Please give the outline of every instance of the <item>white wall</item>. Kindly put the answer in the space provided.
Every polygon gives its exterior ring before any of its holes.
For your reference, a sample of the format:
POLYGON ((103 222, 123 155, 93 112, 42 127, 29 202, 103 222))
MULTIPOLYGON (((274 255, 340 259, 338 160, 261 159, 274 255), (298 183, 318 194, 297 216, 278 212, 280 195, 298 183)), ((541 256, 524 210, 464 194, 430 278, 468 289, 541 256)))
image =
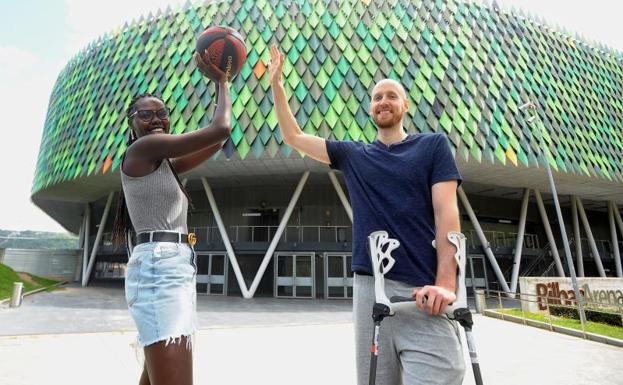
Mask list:
POLYGON ((6 249, 3 262, 6 265, 19 272, 24 272, 47 278, 74 281, 76 270, 80 261, 79 254, 80 250, 47 250, 25 249, 6 249))

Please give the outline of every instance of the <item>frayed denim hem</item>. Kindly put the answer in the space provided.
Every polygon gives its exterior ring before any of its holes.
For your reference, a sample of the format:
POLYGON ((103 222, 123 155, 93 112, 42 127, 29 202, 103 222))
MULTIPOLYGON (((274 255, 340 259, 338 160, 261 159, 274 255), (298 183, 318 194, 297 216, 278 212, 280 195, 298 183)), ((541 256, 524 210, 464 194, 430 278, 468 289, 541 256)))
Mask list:
POLYGON ((194 350, 193 349, 194 339, 194 334, 190 334, 188 335, 182 335, 177 337, 171 336, 167 338, 166 337, 165 347, 166 347, 170 344, 174 344, 176 345, 181 343, 182 342, 182 338, 186 337, 186 349, 190 351, 194 350))
POLYGON ((151 342, 144 344, 140 343, 140 338, 137 333, 136 341, 130 345, 135 349, 135 355, 138 362, 140 366, 144 366, 144 348, 151 345, 164 341, 166 347, 172 344, 177 345, 182 342, 182 338, 186 337, 186 349, 189 351, 194 351, 195 345, 195 332, 190 334, 184 334, 177 336, 171 336, 167 337, 151 342))
POLYGON ((139 346, 142 348, 152 345, 156 343, 165 342, 165 348, 171 344, 175 344, 176 345, 182 343, 182 338, 186 337, 186 346, 187 350, 192 351, 194 342, 195 335, 194 332, 192 333, 175 335, 171 336, 161 337, 152 341, 148 341, 141 345, 139 341, 139 346))

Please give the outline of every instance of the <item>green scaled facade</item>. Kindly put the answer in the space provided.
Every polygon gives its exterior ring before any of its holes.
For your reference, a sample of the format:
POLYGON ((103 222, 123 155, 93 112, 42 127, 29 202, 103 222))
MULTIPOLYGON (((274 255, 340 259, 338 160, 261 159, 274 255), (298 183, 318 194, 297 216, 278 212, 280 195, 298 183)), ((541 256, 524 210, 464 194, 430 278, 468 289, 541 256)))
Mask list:
POLYGON ((192 60, 196 37, 210 25, 227 25, 241 32, 245 39, 249 57, 231 86, 233 105, 233 132, 222 151, 211 162, 219 162, 234 157, 248 162, 261 157, 298 157, 303 156, 283 143, 273 109, 268 70, 270 44, 276 42, 285 53, 284 80, 291 107, 303 131, 329 139, 373 141, 377 131, 368 116, 369 94, 375 82, 386 77, 400 81, 407 91, 411 107, 404 124, 409 132, 442 132, 449 137, 458 157, 471 161, 534 168, 542 166, 540 140, 547 144, 547 161, 558 171, 623 183, 623 54, 555 30, 522 14, 468 2, 419 0, 379 1, 292 0, 237 0, 187 6, 147 16, 101 37, 78 54, 60 74, 51 96, 33 186, 33 193, 50 186, 86 176, 115 172, 119 167, 129 132, 124 111, 133 96, 142 92, 160 94, 171 111, 171 132, 180 134, 208 124, 214 110, 214 87, 199 74, 192 60), (535 102, 540 120, 531 128, 519 106, 528 100, 535 102))

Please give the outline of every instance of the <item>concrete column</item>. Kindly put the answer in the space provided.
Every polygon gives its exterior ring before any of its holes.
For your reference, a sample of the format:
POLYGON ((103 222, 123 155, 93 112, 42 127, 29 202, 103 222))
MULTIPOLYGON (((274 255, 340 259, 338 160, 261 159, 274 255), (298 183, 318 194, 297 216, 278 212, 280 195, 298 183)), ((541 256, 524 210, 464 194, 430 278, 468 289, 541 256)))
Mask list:
POLYGON ((114 195, 115 191, 109 192, 109 194, 103 214, 100 223, 96 237, 88 264, 87 268, 86 273, 82 278, 82 287, 88 285, 89 279, 95 263, 97 253, 106 224, 108 216, 114 195))
POLYGON ((85 228, 85 223, 86 215, 83 214, 82 224, 81 224, 79 232, 79 236, 77 248, 78 250, 76 251, 77 255, 77 263, 74 270, 74 281, 81 281, 83 262, 82 264, 83 256, 79 250, 83 247, 84 243, 85 233, 84 234, 85 228))
POLYGON ((284 230, 286 227, 290 217, 303 189, 309 175, 309 171, 305 171, 302 176, 292 196, 288 206, 272 240, 261 264, 249 290, 250 297, 253 297, 262 277, 263 276, 268 265, 273 256, 274 251, 284 230))
POLYGON ((510 294, 510 289, 501 271, 493 253, 474 212, 461 186, 457 190, 458 195, 475 229, 486 255, 503 290, 504 291, 510 294))
POLYGON ((333 170, 331 170, 328 174, 331 181, 345 210, 351 222, 353 222, 353 215, 351 206, 333 170))
POLYGON ((480 314, 482 314, 484 310, 488 309, 487 308, 485 290, 481 289, 476 289, 474 290, 475 298, 475 302, 476 312, 480 314))
POLYGON ((620 213, 615 203, 613 201, 612 203, 614 216, 618 225, 620 233, 623 234, 623 221, 621 217, 620 213))
POLYGON ((558 251, 558 249, 553 235, 549 221, 540 192, 537 190, 535 190, 535 196, 537 201, 537 205, 541 216, 545 231, 549 242, 551 246, 552 254, 553 258, 555 262, 558 274, 561 277, 565 277, 564 269, 563 268, 558 251))
POLYGON ((90 225, 90 221, 91 213, 90 203, 85 203, 84 225, 84 229, 85 227, 84 234, 83 252, 82 261, 82 280, 86 275, 87 267, 88 263, 89 249, 90 225))
POLYGON ((229 260, 244 298, 251 298, 242 274, 235 254, 230 241, 213 194, 210 186, 206 178, 202 176, 201 180, 216 222, 223 242, 226 249, 229 260))
POLYGON ((611 200, 608 204, 608 210, 609 224, 611 235, 611 241, 613 245, 613 257, 615 261, 615 265, 617 277, 623 277, 623 273, 621 263, 620 250, 619 250, 617 233, 614 216, 614 210, 617 210, 616 206, 611 200))
POLYGON ((578 274, 579 277, 584 277, 584 272, 583 259, 581 239, 580 229, 577 211, 577 203, 576 196, 572 194, 571 199, 571 206, 573 226, 575 244, 576 256, 576 262, 578 274))
POLYGON ((598 272, 601 277, 606 277, 606 275, 602 263, 601 258, 596 246, 596 243, 592 234, 591 228, 586 216, 581 199, 578 197, 576 197, 578 212, 588 239, 592 254, 597 267, 598 272))
POLYGON ((525 188, 524 190, 521 209, 520 214, 520 220, 518 226, 518 232, 515 250, 514 260, 511 279, 511 292, 516 292, 521 259, 522 253, 525 230, 526 219, 529 200, 530 190, 525 188))
POLYGON ((76 247, 80 248, 83 244, 84 240, 84 233, 85 225, 84 216, 79 230, 78 237, 78 246, 76 247))
MULTIPOLYGON (((611 201, 611 204, 614 217, 615 221, 618 224, 619 232, 623 237, 623 221, 621 217, 620 213, 616 204, 614 201, 611 201)), ((620 257, 619 260, 620 262, 620 257)))

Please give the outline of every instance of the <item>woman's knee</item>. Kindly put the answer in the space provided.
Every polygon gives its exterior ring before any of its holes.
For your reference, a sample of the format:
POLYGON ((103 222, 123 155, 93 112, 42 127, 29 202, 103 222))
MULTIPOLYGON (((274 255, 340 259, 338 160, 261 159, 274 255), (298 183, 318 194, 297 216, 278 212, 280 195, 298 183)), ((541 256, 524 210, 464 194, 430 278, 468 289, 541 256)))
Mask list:
POLYGON ((192 384, 192 350, 188 349, 187 344, 187 337, 182 337, 178 340, 172 341, 161 341, 145 347, 145 361, 150 381, 150 385, 187 385, 192 384))

